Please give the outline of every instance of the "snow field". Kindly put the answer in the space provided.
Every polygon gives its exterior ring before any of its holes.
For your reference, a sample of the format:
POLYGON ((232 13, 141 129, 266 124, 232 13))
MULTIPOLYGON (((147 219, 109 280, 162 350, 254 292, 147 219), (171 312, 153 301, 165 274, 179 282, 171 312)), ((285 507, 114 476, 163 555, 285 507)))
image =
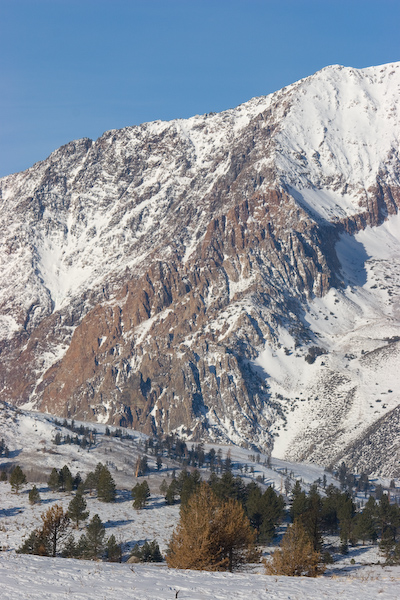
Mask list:
POLYGON ((356 570, 340 577, 299 578, 266 576, 258 573, 218 573, 174 570, 156 566, 96 563, 71 559, 48 558, 10 554, 0 554, 0 580, 3 600, 65 600, 70 598, 76 600, 120 600, 124 598, 135 600, 168 600, 176 598, 180 600, 246 600, 250 598, 256 600, 325 600, 342 598, 348 600, 398 600, 400 569, 373 567, 356 570))

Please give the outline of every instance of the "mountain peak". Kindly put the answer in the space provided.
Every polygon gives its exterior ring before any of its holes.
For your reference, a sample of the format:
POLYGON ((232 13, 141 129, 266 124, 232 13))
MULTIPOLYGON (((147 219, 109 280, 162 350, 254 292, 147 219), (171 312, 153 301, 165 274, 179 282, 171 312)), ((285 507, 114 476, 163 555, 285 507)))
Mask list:
POLYGON ((305 458, 333 462, 353 440, 362 445, 366 431, 395 411, 399 398, 395 389, 384 403, 366 393, 361 374, 365 368, 372 378, 373 367, 365 355, 379 356, 385 373, 392 369, 398 347, 396 306, 398 239, 393 233, 400 200, 399 137, 399 63, 360 70, 334 65, 268 96, 256 98, 228 111, 165 122, 159 121, 107 132, 94 142, 86 138, 69 143, 26 171, 0 180, 1 264, 0 321, 1 399, 62 415, 141 428, 145 431, 175 431, 192 439, 221 439, 256 447, 273 448, 305 458), (360 341, 359 332, 371 322, 379 325, 373 341, 360 341), (331 442, 318 433, 311 417, 317 413, 322 430, 329 423, 331 442), (354 364, 347 361, 352 343, 358 348, 354 364), (376 251, 381 244, 391 249, 381 258, 376 251), (359 408, 360 422, 354 420, 359 408))

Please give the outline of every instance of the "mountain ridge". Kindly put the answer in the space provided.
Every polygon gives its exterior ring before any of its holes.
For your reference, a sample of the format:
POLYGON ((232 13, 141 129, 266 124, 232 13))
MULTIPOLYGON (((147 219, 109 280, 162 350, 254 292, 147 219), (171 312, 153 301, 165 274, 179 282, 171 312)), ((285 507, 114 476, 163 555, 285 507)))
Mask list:
MULTIPOLYGON (((332 66, 268 96, 257 98, 226 112, 167 122, 156 122, 107 132, 95 142, 85 139, 71 142, 25 172, 0 179, 3 238, 0 259, 2 279, 1 305, 1 399, 59 414, 137 427, 147 432, 175 430, 195 438, 218 438, 259 447, 286 446, 279 441, 296 403, 294 391, 269 375, 277 356, 285 366, 295 355, 320 378, 319 363, 332 358, 327 333, 322 345, 320 326, 307 321, 312 305, 337 291, 339 307, 348 307, 352 286, 343 279, 343 260, 336 251, 344 239, 358 257, 355 289, 362 297, 355 312, 376 304, 371 288, 365 301, 371 261, 362 243, 354 242, 365 229, 395 221, 400 201, 399 122, 396 118, 400 84, 400 62, 361 70, 332 66), (271 355, 266 363, 258 359, 268 346, 271 355)), ((397 335, 398 319, 392 320, 393 296, 381 316, 391 323, 389 338, 397 335)), ((326 462, 334 461, 337 452, 330 443, 318 442, 327 451, 326 462)), ((398 253, 398 244, 382 259, 385 269, 398 253)), ((302 453, 313 461, 315 435, 302 453)), ((346 433, 350 441, 363 432, 346 433)))

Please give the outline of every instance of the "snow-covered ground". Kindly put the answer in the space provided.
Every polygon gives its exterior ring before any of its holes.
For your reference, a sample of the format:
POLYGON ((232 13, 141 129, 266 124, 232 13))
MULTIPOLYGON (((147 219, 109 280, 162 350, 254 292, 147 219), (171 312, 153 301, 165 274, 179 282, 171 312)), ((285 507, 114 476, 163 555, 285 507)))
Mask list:
POLYGON ((381 600, 394 600, 398 598, 399 592, 400 569, 374 567, 350 570, 343 576, 323 576, 316 579, 265 576, 259 573, 217 573, 173 570, 157 566, 97 563, 67 559, 35 557, 3 553, 0 557, 0 576, 2 600, 66 600, 120 600, 125 597, 134 600, 203 600, 207 599, 264 600, 270 599, 285 600, 320 600, 324 599, 381 600))
MULTIPOLYGON (((9 483, 0 483, 0 579, 2 600, 48 598, 54 600, 69 598, 118 600, 122 597, 160 600, 174 598, 196 600, 211 598, 262 599, 266 598, 291 599, 351 598, 357 600, 393 599, 398 597, 400 567, 386 568, 377 564, 382 559, 376 546, 350 548, 349 554, 344 557, 335 553, 335 563, 329 566, 325 574, 316 580, 265 576, 262 564, 251 566, 236 574, 183 571, 168 569, 165 564, 153 566, 109 563, 20 555, 15 552, 32 530, 41 524, 40 515, 56 502, 66 509, 73 494, 49 491, 45 482, 52 467, 60 468, 67 463, 74 475, 78 470, 84 475, 99 462, 107 463, 117 483, 117 502, 104 504, 94 497, 86 496, 91 518, 97 512, 106 527, 106 536, 114 534, 118 542, 123 542, 124 561, 134 544, 156 539, 164 554, 179 516, 179 506, 167 506, 158 490, 161 481, 171 475, 174 464, 164 464, 160 474, 153 470, 147 478, 152 492, 148 506, 139 512, 133 509, 130 491, 136 481, 131 463, 143 452, 143 434, 131 432, 133 439, 122 440, 104 435, 105 427, 98 424, 95 446, 87 451, 72 445, 55 445, 52 441, 57 431, 63 436, 70 431, 56 425, 52 416, 0 406, 0 437, 4 439, 10 451, 10 457, 1 459, 1 465, 20 464, 28 475, 28 483, 19 494, 12 494, 9 483), (36 480, 42 503, 30 507, 28 491, 36 480)), ((223 459, 230 452, 237 473, 239 465, 248 465, 248 479, 263 476, 267 484, 284 493, 284 482, 289 473, 295 479, 302 479, 305 488, 324 474, 323 469, 316 465, 292 463, 272 458, 270 468, 264 464, 266 457, 261 455, 258 463, 257 456, 244 449, 230 446, 214 446, 221 449, 223 459)), ((263 548, 263 553, 266 558, 273 548, 263 548)), ((328 483, 335 480, 326 472, 328 483)), ((83 530, 83 525, 74 535, 79 536, 83 530)), ((202 476, 209 477, 205 470, 202 476)))
POLYGON ((313 299, 304 318, 314 335, 313 344, 327 353, 318 356, 312 364, 306 362, 302 353, 296 349, 295 340, 283 328, 280 334, 281 344, 279 348, 266 347, 255 362, 257 368, 268 375, 267 381, 273 397, 280 399, 285 415, 284 421, 276 425, 274 451, 275 456, 298 460, 311 444, 317 446, 313 460, 322 461, 322 457, 328 450, 332 463, 341 451, 370 425, 397 407, 400 401, 398 381, 399 346, 391 342, 400 339, 400 305, 397 291, 400 284, 400 214, 390 216, 380 227, 369 227, 353 236, 344 233, 336 246, 344 285, 343 289, 332 288, 324 297, 313 299), (327 435, 338 440, 329 449, 325 447, 327 435), (317 434, 320 429, 325 430, 325 439, 317 434), (329 402, 321 402, 321 398, 329 398, 329 402), (330 422, 335 425, 328 433, 330 422))

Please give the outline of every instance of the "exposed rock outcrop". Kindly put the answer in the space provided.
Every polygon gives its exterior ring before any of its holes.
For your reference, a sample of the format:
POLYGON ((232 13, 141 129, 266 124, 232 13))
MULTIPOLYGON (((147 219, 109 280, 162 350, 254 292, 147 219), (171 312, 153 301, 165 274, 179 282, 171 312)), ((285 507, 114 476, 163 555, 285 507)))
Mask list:
MULTIPOLYGON (((157 122, 107 133, 95 142, 85 139, 68 144, 25 172, 0 179, 1 240, 0 398, 61 415, 134 427, 149 433, 177 431, 193 439, 221 439, 270 449, 288 419, 287 389, 258 359, 265 348, 281 349, 287 344, 285 356, 308 357, 309 347, 319 345, 318 333, 307 317, 312 302, 346 286, 336 245, 344 233, 353 235, 367 227, 380 226, 400 206, 399 125, 392 120, 398 103, 400 68, 399 64, 359 71, 333 66, 270 96, 256 99, 224 113, 168 123, 157 122), (347 124, 356 110, 359 118, 350 128, 347 124)), ((332 460, 336 454, 333 421, 329 441, 307 429, 298 434, 311 442, 299 451, 304 459, 332 460)), ((337 428, 345 428, 346 412, 339 408, 337 428)))

